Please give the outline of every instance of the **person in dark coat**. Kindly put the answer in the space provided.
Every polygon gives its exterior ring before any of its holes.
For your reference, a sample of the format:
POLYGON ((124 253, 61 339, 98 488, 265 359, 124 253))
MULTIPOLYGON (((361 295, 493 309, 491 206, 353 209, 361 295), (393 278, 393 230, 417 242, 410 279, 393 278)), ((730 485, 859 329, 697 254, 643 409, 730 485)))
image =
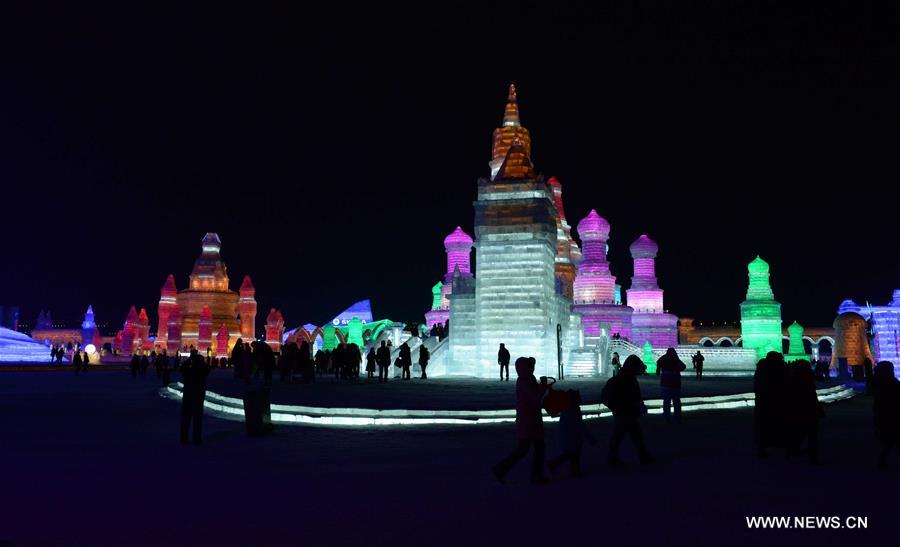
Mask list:
POLYGON ((298 367, 305 382, 315 382, 315 372, 309 342, 305 340, 299 346, 298 367))
POLYGON ((880 361, 874 369, 872 386, 873 400, 873 416, 876 438, 881 447, 878 462, 879 469, 886 469, 888 465, 888 456, 895 447, 900 454, 900 385, 894 374, 894 365, 887 361, 880 361))
POLYGON ((699 350, 698 350, 696 354, 692 356, 692 360, 693 368, 695 369, 696 377, 698 380, 702 378, 703 367, 705 359, 699 350))
POLYGON ((162 349, 161 353, 157 357, 157 361, 159 362, 160 374, 162 385, 164 387, 168 386, 170 382, 170 376, 169 357, 166 349, 162 349))
POLYGON ((244 357, 243 359, 244 347, 243 342, 241 338, 238 338, 231 352, 230 360, 233 366, 233 378, 238 379, 243 378, 244 357))
POLYGON ((657 370, 660 376, 661 395, 663 400, 663 410, 665 418, 667 422, 671 421, 671 407, 674 403, 674 418, 676 423, 680 423, 681 417, 681 378, 680 373, 686 369, 686 365, 680 360, 675 349, 671 347, 667 349, 666 353, 657 360, 657 370))
POLYGON ((504 482, 506 476, 513 466, 526 456, 532 446, 534 447, 531 475, 531 482, 535 484, 546 483, 547 480, 543 473, 545 449, 541 402, 548 388, 546 377, 541 377, 540 384, 534 376, 536 360, 532 357, 521 357, 516 360, 515 367, 518 377, 516 385, 516 429, 519 443, 516 449, 493 467, 494 476, 500 483, 504 482))
POLYGON ((140 367, 140 355, 134 354, 130 362, 130 368, 133 379, 136 379, 138 375, 140 367))
POLYGON ((374 347, 371 347, 368 352, 366 356, 366 370, 368 378, 374 378, 377 367, 376 353, 374 347))
POLYGON ((386 383, 388 380, 388 373, 391 362, 390 351, 386 345, 385 341, 383 339, 379 348, 376 354, 376 359, 379 371, 379 383, 386 383))
POLYGON ((429 350, 425 346, 423 342, 419 348, 418 363, 421 369, 421 379, 427 379, 426 369, 430 358, 430 354, 429 350))
POLYGON ((150 365, 150 361, 147 354, 142 354, 140 360, 140 373, 141 377, 145 377, 147 370, 150 365))
POLYGON ((401 376, 402 380, 407 380, 411 379, 411 375, 410 371, 412 364, 411 351, 407 342, 403 342, 400 347, 399 352, 400 366, 402 371, 401 376))
POLYGON ((256 359, 258 367, 263 371, 264 379, 264 384, 268 386, 272 385, 272 377, 276 364, 275 354, 271 347, 266 343, 262 341, 256 341, 254 344, 254 351, 253 353, 256 359))
POLYGON ((754 411, 754 435, 759 457, 764 458, 768 456, 767 449, 774 446, 779 447, 785 446, 785 431, 784 424, 787 388, 787 371, 782 354, 774 351, 768 353, 766 357, 758 362, 754 378, 754 392, 755 396, 754 411))
POLYGON ((343 378, 343 373, 345 357, 345 347, 343 343, 341 343, 332 351, 331 356, 335 379, 339 379, 343 378))
POLYGON ((579 390, 568 390, 567 394, 570 399, 569 407, 560 413, 559 426, 559 434, 561 450, 561 454, 548 462, 549 469, 555 474, 559 466, 566 462, 570 462, 570 476, 576 478, 582 476, 580 464, 582 449, 586 437, 592 445, 597 441, 589 432, 584 422, 580 406, 582 402, 579 390))
POLYGON ((359 378, 360 366, 362 358, 359 346, 355 343, 351 342, 348 346, 348 356, 347 360, 349 368, 349 376, 353 378, 359 378))
POLYGON ((509 373, 510 353, 506 348, 504 343, 500 343, 499 347, 498 356, 498 363, 500 367, 500 380, 504 382, 504 370, 506 375, 505 380, 508 381, 509 379, 509 373))
POLYGON ((193 431, 192 439, 194 444, 201 444, 203 407, 206 393, 206 381, 210 370, 204 358, 195 350, 191 350, 191 354, 187 362, 182 365, 182 373, 184 382, 181 421, 180 440, 182 444, 187 444, 191 427, 193 431))
POLYGON ((613 428, 610 440, 608 456, 608 464, 615 466, 620 466, 624 464, 619 455, 619 447, 626 434, 630 436, 638 452, 641 465, 647 465, 655 461, 646 448, 639 423, 639 417, 647 412, 643 401, 637 376, 644 373, 646 367, 637 355, 628 355, 619 373, 608 380, 601 395, 601 402, 613 412, 613 428))
POLYGON ((800 453, 800 446, 805 439, 807 443, 807 451, 810 464, 814 465, 818 464, 818 434, 819 422, 824 414, 816 392, 814 375, 810 363, 806 361, 798 361, 791 364, 787 385, 786 407, 787 411, 786 419, 789 427, 786 446, 789 455, 800 453))
POLYGON ((76 375, 81 372, 82 364, 82 360, 80 351, 75 351, 74 355, 72 360, 74 369, 76 375))

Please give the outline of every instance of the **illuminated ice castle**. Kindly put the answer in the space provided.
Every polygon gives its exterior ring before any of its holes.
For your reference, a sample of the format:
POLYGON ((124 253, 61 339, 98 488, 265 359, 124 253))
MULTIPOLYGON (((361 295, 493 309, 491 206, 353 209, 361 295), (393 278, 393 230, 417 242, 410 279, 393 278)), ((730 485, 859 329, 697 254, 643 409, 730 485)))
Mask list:
POLYGON ((678 343, 678 318, 674 315, 665 312, 663 302, 663 290, 658 287, 655 269, 655 259, 658 252, 658 245, 646 235, 642 235, 630 245, 630 251, 633 258, 633 274, 631 286, 626 292, 628 305, 634 310, 631 317, 632 325, 632 341, 635 345, 642 346, 648 341, 655 348, 675 347, 678 343))
POLYGON ((494 131, 490 178, 479 178, 475 204, 475 241, 477 272, 473 281, 461 270, 451 278, 449 299, 451 332, 449 372, 484 377, 495 377, 497 373, 497 353, 500 342, 507 346, 514 360, 520 356, 534 356, 537 361, 536 374, 557 376, 560 350, 564 361, 570 351, 580 345, 581 327, 579 317, 571 311, 572 301, 565 295, 567 284, 572 282, 572 242, 559 243, 568 226, 557 206, 558 182, 551 184, 536 172, 531 161, 531 137, 520 121, 515 87, 511 84, 502 125, 494 131))

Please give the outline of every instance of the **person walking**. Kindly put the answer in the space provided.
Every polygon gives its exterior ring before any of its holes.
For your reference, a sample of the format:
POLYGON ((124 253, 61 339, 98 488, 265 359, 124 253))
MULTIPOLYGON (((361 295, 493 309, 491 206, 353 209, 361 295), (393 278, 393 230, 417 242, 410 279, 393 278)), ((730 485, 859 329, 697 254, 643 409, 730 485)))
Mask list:
POLYGON ((188 444, 189 432, 193 432, 192 439, 194 444, 201 444, 203 408, 206 394, 206 381, 210 370, 206 362, 196 349, 192 349, 188 361, 182 365, 182 373, 184 382, 182 406, 180 440, 181 444, 188 444))
POLYGON ((637 375, 642 374, 646 367, 637 355, 629 355, 626 359, 619 374, 608 380, 601 394, 601 402, 613 412, 613 430, 611 435, 608 456, 608 463, 613 466, 620 466, 624 464, 619 455, 619 448, 626 435, 630 436, 639 454, 641 465, 651 464, 655 461, 646 448, 639 422, 640 416, 646 413, 646 407, 643 402, 637 375))
POLYGON ((773 351, 768 353, 766 357, 759 361, 754 376, 754 437, 759 458, 764 458, 768 456, 767 449, 772 446, 785 447, 785 437, 784 418, 786 410, 787 378, 786 367, 781 353, 773 351))
POLYGON ((819 447, 818 436, 819 421, 825 415, 816 393, 815 380, 810 363, 806 361, 798 361, 791 364, 787 387, 787 419, 790 429, 787 438, 786 449, 789 456, 801 453, 800 446, 806 439, 808 458, 810 465, 819 465, 818 452, 819 447))
POLYGON ((427 375, 426 370, 430 357, 430 353, 423 341, 419 348, 418 363, 421 369, 421 379, 427 379, 427 375))
POLYGON ((579 390, 568 390, 567 394, 569 398, 569 407, 560 413, 559 427, 561 454, 547 463, 551 473, 555 474, 559 466, 568 461, 570 465, 570 477, 577 478, 582 476, 580 464, 582 450, 585 437, 591 444, 595 444, 596 440, 590 433, 585 425, 580 407, 582 400, 579 390))
POLYGON ((692 363, 695 370, 696 377, 698 380, 702 378, 703 368, 705 358, 698 349, 696 354, 692 356, 692 363))
POLYGON ((368 352, 366 356, 366 366, 367 378, 374 378, 377 366, 375 347, 371 347, 368 352))
POLYGON ((618 353, 614 352, 611 359, 612 376, 615 377, 619 372, 621 368, 620 357, 618 353))
POLYGON ((376 360, 379 371, 379 383, 387 383, 388 379, 388 372, 390 367, 391 361, 390 351, 383 339, 379 348, 376 354, 376 360))
POLYGON ((660 375, 660 380, 661 394, 663 401, 663 412, 667 422, 671 422, 671 407, 674 403, 674 419, 676 423, 680 423, 681 419, 681 378, 680 373, 686 369, 686 365, 680 360, 675 349, 670 347, 666 352, 657 362, 657 369, 660 375))
POLYGON ((543 472, 545 449, 541 402, 548 388, 547 378, 542 376, 539 383, 534 376, 536 360, 532 357, 521 357, 516 360, 515 367, 518 377, 516 385, 516 430, 519 444, 516 449, 492 468, 495 478, 502 484, 511 468, 528 454, 530 447, 534 447, 531 474, 531 481, 534 485, 548 482, 543 472))
POLYGON ((400 347, 399 352, 400 365, 402 370, 401 377, 403 380, 407 380, 411 379, 411 374, 410 369, 412 365, 411 352, 410 348, 407 342, 403 342, 400 347))
POLYGON ((508 381, 509 379, 509 373, 510 353, 506 348, 504 343, 500 343, 499 347, 498 356, 498 363, 500 367, 500 380, 504 382, 504 370, 506 375, 505 380, 508 381))
POLYGON ((73 356, 72 362, 75 373, 77 376, 81 372, 82 364, 81 352, 76 350, 73 356))

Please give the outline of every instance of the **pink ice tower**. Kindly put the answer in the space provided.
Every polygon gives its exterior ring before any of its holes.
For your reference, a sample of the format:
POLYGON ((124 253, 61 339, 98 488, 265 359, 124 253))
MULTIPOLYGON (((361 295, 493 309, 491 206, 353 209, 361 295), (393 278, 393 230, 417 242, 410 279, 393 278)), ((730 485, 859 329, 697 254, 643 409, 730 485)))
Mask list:
POLYGON ((573 286, 574 298, 574 310, 581 315, 586 342, 601 335, 600 328, 602 323, 609 324, 610 336, 617 335, 631 340, 632 332, 632 307, 616 304, 615 291, 615 277, 611 274, 606 254, 606 243, 609 238, 610 224, 593 210, 589 214, 577 224, 577 230, 582 242, 583 259, 579 266, 573 286))
POLYGON ((473 239, 458 226, 443 240, 447 257, 447 269, 441 289, 440 308, 434 308, 426 313, 426 326, 430 329, 433 325, 445 323, 449 318, 449 310, 450 306, 448 297, 452 291, 452 283, 454 272, 458 271, 464 277, 471 277, 471 251, 473 244, 473 239))
POLYGON ((632 342, 639 346, 649 341, 653 348, 677 346, 677 317, 665 312, 663 304, 663 291, 658 287, 655 271, 655 259, 658 252, 658 245, 646 235, 642 235, 629 246, 634 263, 634 273, 631 286, 627 291, 627 303, 634 311, 632 318, 632 342))

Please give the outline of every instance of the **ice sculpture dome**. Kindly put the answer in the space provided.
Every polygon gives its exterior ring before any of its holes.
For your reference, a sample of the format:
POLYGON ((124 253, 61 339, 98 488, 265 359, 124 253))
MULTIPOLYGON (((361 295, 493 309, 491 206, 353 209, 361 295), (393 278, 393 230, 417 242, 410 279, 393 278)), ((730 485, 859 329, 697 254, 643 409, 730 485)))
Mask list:
POLYGON ((769 273, 769 264, 759 256, 758 256, 748 264, 748 273, 769 273))
POLYGON ((658 252, 658 245, 644 233, 630 245, 629 249, 632 257, 636 259, 641 258, 655 258, 658 252))
POLYGON ((581 238, 590 237, 594 237, 607 238, 610 231, 610 226, 608 222, 596 212, 593 208, 584 219, 580 221, 576 227, 581 238))
POLYGON ((459 248, 466 250, 472 247, 474 241, 473 241, 472 237, 462 230, 460 226, 457 226, 455 230, 448 235, 444 240, 444 245, 446 249, 459 248))

